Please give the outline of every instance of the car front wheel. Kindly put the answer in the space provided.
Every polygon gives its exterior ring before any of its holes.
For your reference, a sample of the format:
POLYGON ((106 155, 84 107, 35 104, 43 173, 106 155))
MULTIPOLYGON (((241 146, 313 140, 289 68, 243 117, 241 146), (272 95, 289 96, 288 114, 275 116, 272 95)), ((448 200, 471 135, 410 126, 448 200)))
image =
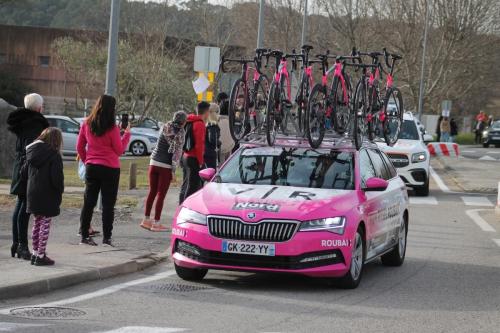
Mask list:
POLYGON ((359 227, 354 238, 352 249, 352 255, 351 259, 350 268, 346 275, 338 280, 338 287, 345 289, 352 289, 356 288, 359 284, 361 280, 362 275, 365 256, 365 244, 363 236, 363 232, 361 227, 359 227))
POLYGON ((139 141, 135 141, 130 144, 130 152, 135 156, 142 156, 146 154, 147 152, 147 148, 145 144, 143 142, 139 141))
POLYGON ((428 196, 429 194, 429 179, 427 178, 425 183, 423 186, 415 187, 414 190, 416 195, 419 196, 428 196))
POLYGON ((203 279, 209 270, 205 269, 195 269, 183 267, 178 265, 174 263, 175 270, 177 274, 181 279, 189 281, 199 281, 203 279))

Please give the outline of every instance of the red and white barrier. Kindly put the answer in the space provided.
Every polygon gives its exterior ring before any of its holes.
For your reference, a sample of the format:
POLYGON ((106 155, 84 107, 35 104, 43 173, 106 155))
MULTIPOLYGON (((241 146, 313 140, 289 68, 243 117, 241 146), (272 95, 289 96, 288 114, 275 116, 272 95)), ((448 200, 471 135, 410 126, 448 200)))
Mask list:
POLYGON ((454 143, 444 142, 430 142, 432 143, 428 143, 427 147, 431 156, 441 156, 458 157, 459 155, 459 149, 458 144, 454 143))

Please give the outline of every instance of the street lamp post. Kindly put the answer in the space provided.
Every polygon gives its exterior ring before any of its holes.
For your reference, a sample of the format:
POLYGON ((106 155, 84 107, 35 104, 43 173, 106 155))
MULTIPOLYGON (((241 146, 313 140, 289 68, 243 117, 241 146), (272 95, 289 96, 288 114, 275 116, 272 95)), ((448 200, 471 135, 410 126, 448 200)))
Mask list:
POLYGON ((120 0, 112 0, 111 5, 110 24, 109 28, 108 49, 107 66, 106 73, 105 94, 109 95, 114 96, 116 92, 116 73, 118 50, 117 51, 118 45, 119 19, 120 13, 120 0))
POLYGON ((259 11, 258 25, 257 44, 257 48, 262 48, 263 46, 263 38, 264 18, 264 14, 265 0, 260 0, 259 11))
POLYGON ((305 0, 304 9, 303 23, 301 41, 301 45, 305 45, 306 41, 307 29, 308 8, 308 0, 305 0))
POLYGON ((425 62, 427 43, 428 28, 428 24, 430 12, 430 0, 426 0, 426 13, 424 25, 424 38, 423 43, 422 60, 421 71, 419 91, 418 110, 418 117, 420 121, 422 120, 424 91, 425 68, 425 62))

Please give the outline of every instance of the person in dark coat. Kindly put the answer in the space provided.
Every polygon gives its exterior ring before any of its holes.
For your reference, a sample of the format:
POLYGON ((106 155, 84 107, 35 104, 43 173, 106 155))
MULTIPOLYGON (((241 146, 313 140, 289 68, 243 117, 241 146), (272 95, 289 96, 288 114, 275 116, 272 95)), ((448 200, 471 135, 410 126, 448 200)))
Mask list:
POLYGON ((41 113, 43 109, 43 98, 37 94, 30 94, 25 97, 24 101, 25 107, 16 110, 10 113, 7 120, 8 130, 16 135, 15 160, 14 160, 10 193, 17 196, 17 201, 12 218, 12 234, 13 242, 11 248, 11 256, 13 257, 17 254, 18 258, 29 260, 31 257, 28 245, 28 235, 29 215, 26 211, 26 183, 21 180, 20 173, 21 168, 26 159, 26 146, 33 142, 49 124, 45 118, 41 113))
POLYGON ((207 124, 206 131, 205 147, 204 156, 205 166, 208 168, 212 168, 216 169, 218 165, 220 148, 221 148, 221 143, 220 139, 221 135, 221 131, 218 123, 219 111, 219 107, 216 103, 211 103, 209 110, 209 120, 207 124))
POLYGON ((54 265, 54 261, 46 255, 46 249, 52 217, 60 215, 60 207, 64 190, 64 183, 63 164, 61 154, 62 138, 62 134, 60 130, 54 127, 49 127, 43 131, 39 138, 31 144, 26 147, 26 162, 22 170, 22 177, 27 179, 27 212, 34 215, 34 222, 32 236, 33 253, 31 257, 31 263, 38 266, 54 265))
POLYGON ((439 116, 437 123, 436 131, 436 141, 439 142, 440 142, 441 138, 441 123, 443 119, 443 115, 439 116))
POLYGON ((458 134, 458 126, 454 118, 451 118, 450 123, 451 130, 450 132, 451 142, 455 142, 455 138, 458 134))

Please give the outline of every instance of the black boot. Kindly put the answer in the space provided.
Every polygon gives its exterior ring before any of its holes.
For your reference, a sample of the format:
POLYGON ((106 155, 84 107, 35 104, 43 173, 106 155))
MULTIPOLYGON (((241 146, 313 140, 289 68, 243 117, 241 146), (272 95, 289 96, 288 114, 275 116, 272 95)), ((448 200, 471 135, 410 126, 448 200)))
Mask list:
POLYGON ((31 260, 31 254, 26 244, 19 244, 18 248, 17 249, 17 257, 21 259, 27 260, 31 260))
POLYGON ((17 252, 18 247, 18 243, 13 243, 11 247, 11 256, 14 257, 15 257, 15 256, 17 252))
POLYGON ((31 257, 31 265, 34 265, 35 262, 37 257, 36 255, 32 254, 31 257))
POLYGON ((37 256, 35 261, 34 264, 36 266, 47 266, 54 265, 55 261, 51 259, 45 255, 43 257, 39 257, 37 256))

